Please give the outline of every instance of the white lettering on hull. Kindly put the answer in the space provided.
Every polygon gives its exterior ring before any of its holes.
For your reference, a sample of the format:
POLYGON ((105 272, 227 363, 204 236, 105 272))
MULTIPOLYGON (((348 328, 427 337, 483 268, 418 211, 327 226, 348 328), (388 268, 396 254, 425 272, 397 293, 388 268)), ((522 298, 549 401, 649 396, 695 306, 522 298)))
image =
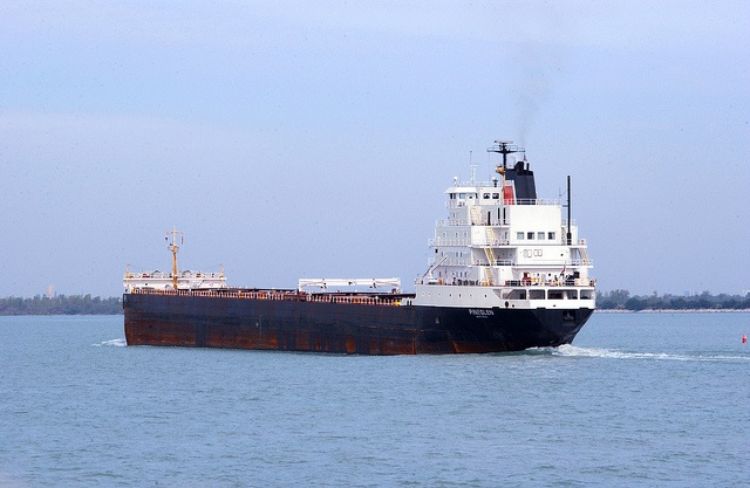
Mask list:
POLYGON ((486 318, 492 316, 494 316, 494 312, 493 310, 481 309, 469 309, 468 311, 470 315, 474 316, 478 318, 486 318))

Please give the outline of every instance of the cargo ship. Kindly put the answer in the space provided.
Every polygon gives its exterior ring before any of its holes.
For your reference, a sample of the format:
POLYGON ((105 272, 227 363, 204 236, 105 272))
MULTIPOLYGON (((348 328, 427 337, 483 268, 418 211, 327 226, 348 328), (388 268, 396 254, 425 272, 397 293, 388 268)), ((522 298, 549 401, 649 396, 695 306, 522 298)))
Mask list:
POLYGON ((434 237, 429 241, 431 259, 425 273, 414 282, 414 293, 404 293, 398 278, 339 279, 321 278, 300 279, 297 288, 282 289, 229 287, 223 271, 208 273, 178 270, 177 254, 183 239, 175 229, 166 236, 172 256, 172 272, 125 272, 123 301, 125 334, 128 345, 208 347, 372 355, 506 352, 570 343, 595 309, 595 282, 588 274, 593 265, 587 254, 587 242, 579 237, 577 224, 571 220, 570 176, 567 182, 567 201, 537 199, 535 179, 523 149, 509 141, 496 141, 487 151, 501 156, 489 181, 477 181, 475 165, 467 182, 455 178, 446 191, 447 218, 436 221, 434 237))

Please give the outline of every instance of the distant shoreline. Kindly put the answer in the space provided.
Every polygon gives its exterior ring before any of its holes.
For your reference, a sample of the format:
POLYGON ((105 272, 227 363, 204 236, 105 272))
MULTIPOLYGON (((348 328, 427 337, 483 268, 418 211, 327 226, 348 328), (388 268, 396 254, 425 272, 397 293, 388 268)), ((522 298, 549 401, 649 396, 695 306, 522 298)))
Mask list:
POLYGON ((25 316, 48 317, 84 317, 107 316, 121 316, 124 314, 121 312, 117 312, 85 313, 8 313, 0 312, 0 317, 21 317, 25 316))
POLYGON ((616 309, 595 309, 595 313, 611 313, 615 314, 622 313, 750 313, 750 309, 648 309, 638 310, 616 309))
MULTIPOLYGON (((750 313, 750 309, 650 309, 638 310, 616 309, 595 309, 594 313, 601 314, 686 314, 709 313, 750 313)), ((78 316, 82 317, 89 316, 111 316, 124 315, 120 312, 84 313, 6 313, 0 312, 0 317, 37 316, 78 316)))
POLYGON ((118 297, 103 297, 87 295, 58 295, 50 297, 39 295, 30 298, 12 296, 0 298, 0 315, 6 316, 35 315, 41 316, 48 315, 106 315, 122 313, 122 299, 118 297))
MULTIPOLYGON (((616 290, 600 295, 597 301, 600 308, 595 308, 597 313, 613 314, 624 313, 658 313, 665 314, 688 313, 750 313, 750 293, 743 296, 722 294, 714 295, 705 292, 700 295, 677 297, 671 295, 630 296, 628 290, 616 290)), ((0 316, 11 316, 32 315, 36 316, 55 315, 123 315, 122 297, 103 297, 87 295, 59 295, 51 297, 37 295, 33 297, 0 297, 0 316)))

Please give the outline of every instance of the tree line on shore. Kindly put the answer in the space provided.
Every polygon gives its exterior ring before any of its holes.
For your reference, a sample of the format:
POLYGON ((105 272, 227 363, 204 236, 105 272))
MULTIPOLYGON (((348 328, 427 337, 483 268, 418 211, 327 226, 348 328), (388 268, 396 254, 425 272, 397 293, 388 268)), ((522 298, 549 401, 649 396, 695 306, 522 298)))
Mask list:
POLYGON ((84 295, 59 295, 51 297, 40 295, 29 298, 11 296, 11 297, 0 298, 0 315, 99 315, 122 314, 122 301, 120 297, 93 297, 89 294, 84 295))
POLYGON ((630 295, 629 290, 617 289, 607 292, 599 292, 597 298, 597 309, 638 311, 643 310, 700 310, 704 309, 721 310, 741 310, 750 309, 750 293, 743 295, 731 295, 723 293, 714 295, 707 291, 698 294, 688 295, 676 295, 666 294, 660 295, 655 292, 650 295, 630 295))
MULTIPOLYGON (((743 295, 731 295, 723 293, 714 295, 707 291, 692 295, 676 295, 666 294, 660 295, 655 292, 650 295, 631 295, 628 290, 618 289, 607 292, 599 292, 597 299, 597 309, 637 311, 646 310, 698 310, 702 309, 723 310, 750 310, 750 293, 743 295)), ((122 314, 122 297, 103 297, 87 295, 59 295, 51 297, 40 295, 29 298, 17 297, 13 296, 0 299, 0 315, 97 315, 122 314)))

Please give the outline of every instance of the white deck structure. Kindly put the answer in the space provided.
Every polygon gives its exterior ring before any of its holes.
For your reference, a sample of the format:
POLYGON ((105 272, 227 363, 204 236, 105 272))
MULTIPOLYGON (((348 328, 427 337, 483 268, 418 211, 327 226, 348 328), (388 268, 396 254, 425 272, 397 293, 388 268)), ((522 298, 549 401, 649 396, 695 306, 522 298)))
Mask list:
MULTIPOLYGON (((156 270, 149 272, 132 272, 126 271, 123 280, 123 285, 126 292, 130 293, 134 289, 174 290, 172 274, 156 270)), ((223 272, 194 272, 187 270, 177 274, 177 289, 206 289, 227 288, 225 276, 223 272)))
POLYGON ((298 290, 303 292, 307 288, 317 288, 323 290, 334 288, 363 287, 375 290, 379 289, 387 291, 400 292, 401 288, 401 282, 399 278, 304 278, 298 280, 298 290))

